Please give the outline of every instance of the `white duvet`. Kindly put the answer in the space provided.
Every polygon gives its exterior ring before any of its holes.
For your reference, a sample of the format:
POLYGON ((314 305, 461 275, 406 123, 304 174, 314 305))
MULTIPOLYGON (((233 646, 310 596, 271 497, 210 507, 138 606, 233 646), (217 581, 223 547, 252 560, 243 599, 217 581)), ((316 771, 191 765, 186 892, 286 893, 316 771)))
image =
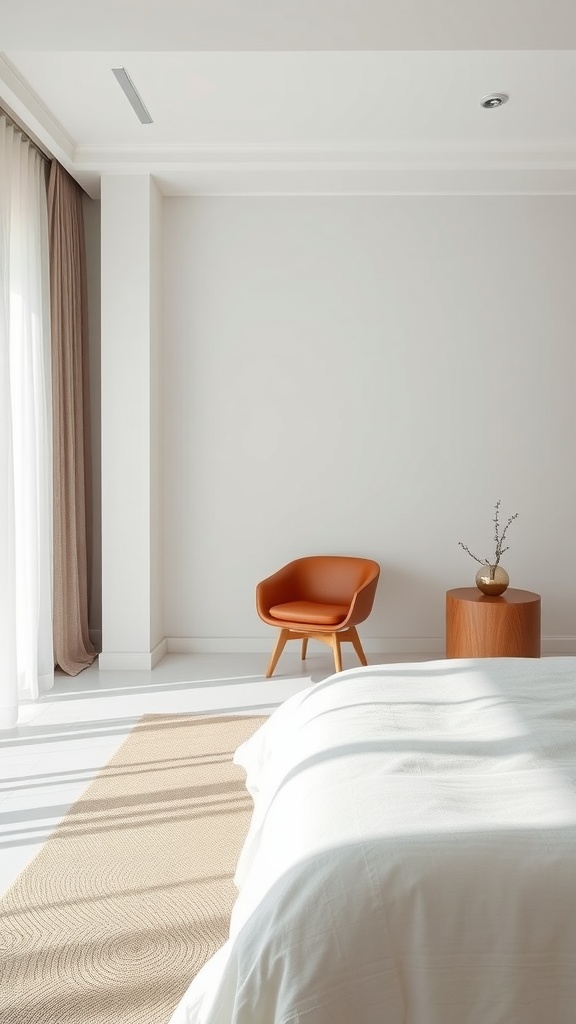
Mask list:
POLYGON ((369 667, 337 674, 286 701, 236 753, 256 808, 237 868, 238 893, 228 941, 195 978, 171 1019, 176 1024, 576 1024, 576 658, 437 661, 369 667))

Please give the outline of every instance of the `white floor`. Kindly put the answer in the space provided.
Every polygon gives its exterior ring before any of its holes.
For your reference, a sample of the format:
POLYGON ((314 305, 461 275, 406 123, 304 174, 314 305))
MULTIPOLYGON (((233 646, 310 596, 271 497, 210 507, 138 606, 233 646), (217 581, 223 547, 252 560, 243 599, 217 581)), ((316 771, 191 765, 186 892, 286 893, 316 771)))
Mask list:
MULTIPOLYGON (((260 654, 167 655, 153 671, 99 671, 96 663, 74 679, 58 673, 54 688, 38 701, 21 706, 17 728, 0 736, 0 894, 6 890, 39 849, 82 791, 117 749, 141 715, 148 713, 271 713, 283 700, 334 672, 330 652, 321 649, 301 663, 298 652, 286 650, 271 681, 263 678, 267 657, 260 654)), ((428 660, 429 656, 391 657, 371 655, 368 660, 373 663, 428 660)), ((344 668, 357 666, 353 653, 344 656, 344 668)))

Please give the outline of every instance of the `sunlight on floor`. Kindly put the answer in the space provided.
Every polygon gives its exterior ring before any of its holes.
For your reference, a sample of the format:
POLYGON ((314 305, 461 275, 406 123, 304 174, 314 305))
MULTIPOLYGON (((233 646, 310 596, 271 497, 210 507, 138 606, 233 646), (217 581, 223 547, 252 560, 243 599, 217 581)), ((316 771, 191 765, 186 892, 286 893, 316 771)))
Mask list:
MULTIPOLYGON (((21 706, 18 728, 0 736, 0 893, 4 892, 28 863, 85 788, 119 747, 138 719, 147 713, 239 714, 269 714, 289 696, 329 676, 333 670, 330 654, 320 650, 301 663, 297 654, 286 653, 272 680, 263 678, 267 656, 260 654, 167 655, 153 671, 99 671, 96 663, 73 679, 59 672, 53 689, 38 701, 21 706)), ((371 663, 424 660, 429 656, 391 657, 370 656, 371 663)), ((352 654, 343 668, 356 667, 352 654)))

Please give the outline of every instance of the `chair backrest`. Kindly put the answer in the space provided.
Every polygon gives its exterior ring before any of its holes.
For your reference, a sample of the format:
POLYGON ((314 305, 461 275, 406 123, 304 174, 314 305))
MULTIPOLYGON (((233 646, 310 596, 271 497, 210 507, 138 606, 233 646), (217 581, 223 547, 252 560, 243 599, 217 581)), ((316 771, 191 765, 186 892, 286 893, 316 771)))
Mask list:
POLYGON ((303 557, 292 562, 294 586, 299 598, 317 602, 349 604, 355 592, 371 580, 377 580, 380 570, 378 563, 371 559, 348 556, 319 555, 303 557))

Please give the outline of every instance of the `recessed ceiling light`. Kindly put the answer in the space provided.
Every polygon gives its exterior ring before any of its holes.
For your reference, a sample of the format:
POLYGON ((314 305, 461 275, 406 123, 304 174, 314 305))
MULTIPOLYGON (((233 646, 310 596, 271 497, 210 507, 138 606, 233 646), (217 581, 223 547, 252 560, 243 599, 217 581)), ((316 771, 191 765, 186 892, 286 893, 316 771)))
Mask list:
POLYGON ((124 67, 117 67, 111 69, 126 96, 142 124, 153 123, 151 115, 144 104, 126 70, 124 67))
POLYGON ((480 103, 483 108, 490 109, 499 107, 508 101, 509 98, 507 94, 499 93, 493 93, 483 98, 480 103))

